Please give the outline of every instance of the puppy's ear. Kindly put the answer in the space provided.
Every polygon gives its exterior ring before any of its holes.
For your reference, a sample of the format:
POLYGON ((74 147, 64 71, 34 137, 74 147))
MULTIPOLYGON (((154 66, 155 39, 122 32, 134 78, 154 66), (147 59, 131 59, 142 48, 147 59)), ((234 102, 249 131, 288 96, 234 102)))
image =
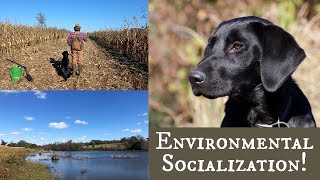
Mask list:
POLYGON ((297 68, 306 56, 303 49, 299 46, 291 35, 280 27, 273 25, 264 25, 258 22, 255 22, 250 24, 256 33, 261 43, 262 54, 262 58, 260 64, 261 77, 262 83, 265 89, 270 92, 273 92, 277 90, 297 68))

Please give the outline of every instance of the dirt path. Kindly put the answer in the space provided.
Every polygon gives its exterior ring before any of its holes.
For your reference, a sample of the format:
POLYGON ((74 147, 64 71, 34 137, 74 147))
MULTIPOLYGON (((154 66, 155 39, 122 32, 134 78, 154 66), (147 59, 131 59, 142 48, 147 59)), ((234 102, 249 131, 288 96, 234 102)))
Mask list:
MULTIPOLYGON (((100 47, 93 41, 89 39, 85 45, 84 52, 85 56, 83 72, 80 77, 72 77, 65 81, 62 76, 58 75, 55 69, 50 62, 50 58, 61 61, 62 57, 61 53, 66 50, 71 51, 64 38, 53 42, 48 42, 20 50, 14 57, 18 62, 28 67, 29 71, 35 81, 29 82, 24 77, 16 83, 10 82, 10 68, 13 64, 5 60, 0 57, 0 89, 10 90, 11 89, 37 89, 41 90, 62 89, 85 89, 90 90, 113 89, 147 89, 148 74, 144 71, 141 71, 134 66, 129 60, 107 50, 100 47)), ((71 60, 71 55, 69 55, 69 59, 71 60)))

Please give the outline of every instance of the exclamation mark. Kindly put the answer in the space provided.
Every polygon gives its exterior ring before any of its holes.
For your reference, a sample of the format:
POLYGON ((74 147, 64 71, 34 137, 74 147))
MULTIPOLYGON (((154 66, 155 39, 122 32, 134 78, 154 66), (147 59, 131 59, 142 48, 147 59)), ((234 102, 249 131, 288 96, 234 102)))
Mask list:
MULTIPOLYGON (((302 164, 305 165, 306 153, 304 152, 302 152, 302 164)), ((304 167, 303 166, 302 171, 306 171, 306 168, 304 167)))

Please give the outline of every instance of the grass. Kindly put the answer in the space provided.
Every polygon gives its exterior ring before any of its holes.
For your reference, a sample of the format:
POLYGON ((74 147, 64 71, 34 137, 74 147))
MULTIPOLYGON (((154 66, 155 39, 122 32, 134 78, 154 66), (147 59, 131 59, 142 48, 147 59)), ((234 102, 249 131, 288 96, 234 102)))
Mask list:
POLYGON ((28 153, 32 152, 32 150, 23 148, 12 148, 4 146, 0 146, 0 179, 18 179, 16 180, 23 179, 52 179, 54 178, 50 175, 48 167, 38 163, 26 162, 25 157, 28 153))

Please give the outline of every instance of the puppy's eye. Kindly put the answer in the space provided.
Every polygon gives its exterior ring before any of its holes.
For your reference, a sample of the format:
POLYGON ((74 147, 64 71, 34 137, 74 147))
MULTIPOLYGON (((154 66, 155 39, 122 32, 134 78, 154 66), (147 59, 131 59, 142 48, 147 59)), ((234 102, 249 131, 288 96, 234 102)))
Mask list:
POLYGON ((243 48, 245 46, 241 43, 239 42, 235 42, 231 45, 231 49, 230 47, 229 52, 236 52, 243 48))

